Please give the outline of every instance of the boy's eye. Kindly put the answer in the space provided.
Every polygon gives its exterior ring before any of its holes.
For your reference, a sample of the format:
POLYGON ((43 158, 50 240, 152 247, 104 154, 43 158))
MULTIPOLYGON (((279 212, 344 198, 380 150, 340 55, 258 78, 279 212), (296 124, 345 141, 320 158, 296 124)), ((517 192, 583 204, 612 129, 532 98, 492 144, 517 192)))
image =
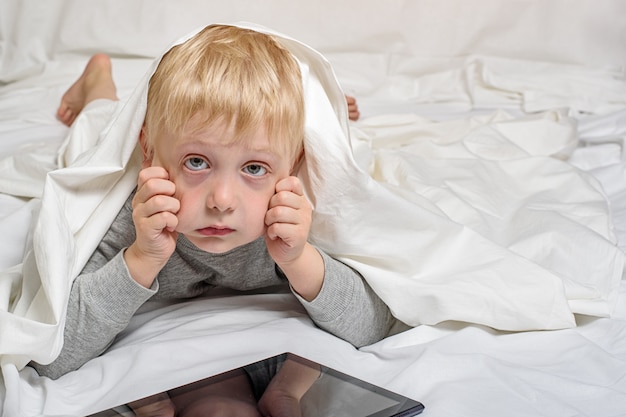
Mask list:
POLYGON ((264 166, 257 164, 249 164, 251 165, 246 165, 243 169, 244 172, 250 175, 255 176, 260 176, 264 175, 267 171, 267 170, 264 166))
POLYGON ((185 167, 193 171, 203 170, 204 169, 208 168, 208 166, 207 162, 203 159, 199 157, 191 157, 184 161, 184 163, 185 167))

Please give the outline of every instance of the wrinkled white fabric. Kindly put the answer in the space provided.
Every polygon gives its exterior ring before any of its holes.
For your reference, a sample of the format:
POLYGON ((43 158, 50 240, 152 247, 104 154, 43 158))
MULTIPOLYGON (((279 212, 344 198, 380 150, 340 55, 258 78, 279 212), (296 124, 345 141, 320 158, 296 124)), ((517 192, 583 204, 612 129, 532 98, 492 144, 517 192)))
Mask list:
MULTIPOLYGON (((576 142, 571 120, 557 112, 511 120, 504 112, 448 123, 390 116, 371 120, 350 135, 344 96, 327 61, 309 46, 279 34, 275 34, 301 63, 306 103, 306 160, 298 174, 315 209, 310 239, 321 249, 358 269, 399 319, 408 324, 433 324, 449 320, 472 322, 506 330, 556 329, 575 326, 573 312, 604 316, 610 314, 623 266, 623 255, 615 245, 608 208, 601 190, 593 180, 558 158, 568 154, 576 142)), ((156 61, 127 101, 116 106, 114 115, 95 139, 89 120, 77 124, 63 150, 79 156, 70 166, 48 173, 33 236, 33 245, 22 264, 2 274, 23 286, 1 294, 9 308, 0 312, 0 352, 3 362, 22 366, 32 359, 44 363, 53 360, 60 350, 66 305, 72 279, 78 274, 136 182, 141 156, 136 144, 146 108, 147 82, 156 65, 156 61)), ((260 31, 275 32, 249 24, 240 24, 260 31)), ((103 123, 96 116, 92 123, 103 123)))

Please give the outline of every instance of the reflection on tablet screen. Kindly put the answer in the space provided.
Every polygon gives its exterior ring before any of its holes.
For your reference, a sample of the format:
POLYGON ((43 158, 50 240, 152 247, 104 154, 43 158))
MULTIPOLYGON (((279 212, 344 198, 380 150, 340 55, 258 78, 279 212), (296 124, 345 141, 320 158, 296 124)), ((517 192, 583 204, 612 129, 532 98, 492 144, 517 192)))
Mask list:
MULTIPOLYGON (((343 417, 365 416, 370 417, 414 416, 420 414, 424 408, 422 404, 416 401, 339 372, 331 368, 321 366, 321 373, 318 379, 301 399, 302 417, 318 417, 322 416, 343 417)), ((291 360, 306 364, 310 367, 320 367, 320 365, 292 354, 288 354, 287 361, 291 360)))
POLYGON ((233 415, 260 416, 264 415, 298 417, 406 417, 419 415, 425 409, 421 403, 291 353, 284 353, 217 375, 121 406, 92 415, 92 417, 105 417, 142 415, 164 401, 168 402, 178 417, 195 416, 209 416, 227 412, 233 415), (286 392, 289 396, 279 395, 286 392))

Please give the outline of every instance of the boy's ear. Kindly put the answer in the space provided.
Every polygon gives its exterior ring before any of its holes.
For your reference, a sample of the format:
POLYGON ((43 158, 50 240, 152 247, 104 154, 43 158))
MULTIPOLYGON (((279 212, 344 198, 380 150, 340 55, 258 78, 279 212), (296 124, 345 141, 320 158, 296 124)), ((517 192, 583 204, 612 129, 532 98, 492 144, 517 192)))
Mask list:
POLYGON ((139 138, 139 142, 142 150, 143 159, 142 164, 143 169, 152 165, 152 152, 148 152, 147 136, 145 130, 145 126, 143 126, 140 132, 139 138))

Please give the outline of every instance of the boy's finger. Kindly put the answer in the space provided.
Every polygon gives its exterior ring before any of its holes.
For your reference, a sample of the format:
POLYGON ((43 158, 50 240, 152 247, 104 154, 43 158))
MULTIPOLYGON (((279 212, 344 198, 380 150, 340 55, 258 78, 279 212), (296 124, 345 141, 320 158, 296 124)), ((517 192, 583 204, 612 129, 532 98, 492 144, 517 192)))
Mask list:
POLYGON ((152 225, 153 230, 160 230, 158 231, 166 230, 173 233, 178 225, 178 219, 173 213, 169 212, 159 212, 149 218, 148 220, 152 225))
POLYGON ((304 194, 303 188, 302 184, 298 178, 294 176, 289 176, 277 182, 275 189, 276 194, 282 191, 289 191, 301 196, 304 194))
POLYGON ((265 218, 265 222, 266 226, 270 226, 277 223, 292 224, 297 224, 301 222, 297 210, 283 205, 279 205, 271 208, 267 211, 265 218))
POLYGON ((144 203, 142 208, 146 217, 150 216, 157 213, 164 212, 168 212, 174 214, 178 212, 180 208, 180 204, 179 200, 173 197, 168 196, 159 194, 161 195, 156 195, 149 199, 144 203))
POLYGON ((280 191, 273 195, 270 200, 268 207, 270 209, 282 207, 289 208, 297 210, 305 210, 310 209, 310 205, 304 196, 295 192, 289 191, 280 191))
POLYGON ((153 178, 169 179, 169 173, 163 167, 155 166, 151 166, 141 170, 138 175, 138 185, 141 186, 149 180, 153 178))
POLYGON ((151 199, 161 196, 165 198, 170 198, 179 201, 174 196, 176 189, 175 184, 169 180, 163 179, 152 178, 138 188, 132 201, 133 209, 139 204, 147 203, 151 199))

